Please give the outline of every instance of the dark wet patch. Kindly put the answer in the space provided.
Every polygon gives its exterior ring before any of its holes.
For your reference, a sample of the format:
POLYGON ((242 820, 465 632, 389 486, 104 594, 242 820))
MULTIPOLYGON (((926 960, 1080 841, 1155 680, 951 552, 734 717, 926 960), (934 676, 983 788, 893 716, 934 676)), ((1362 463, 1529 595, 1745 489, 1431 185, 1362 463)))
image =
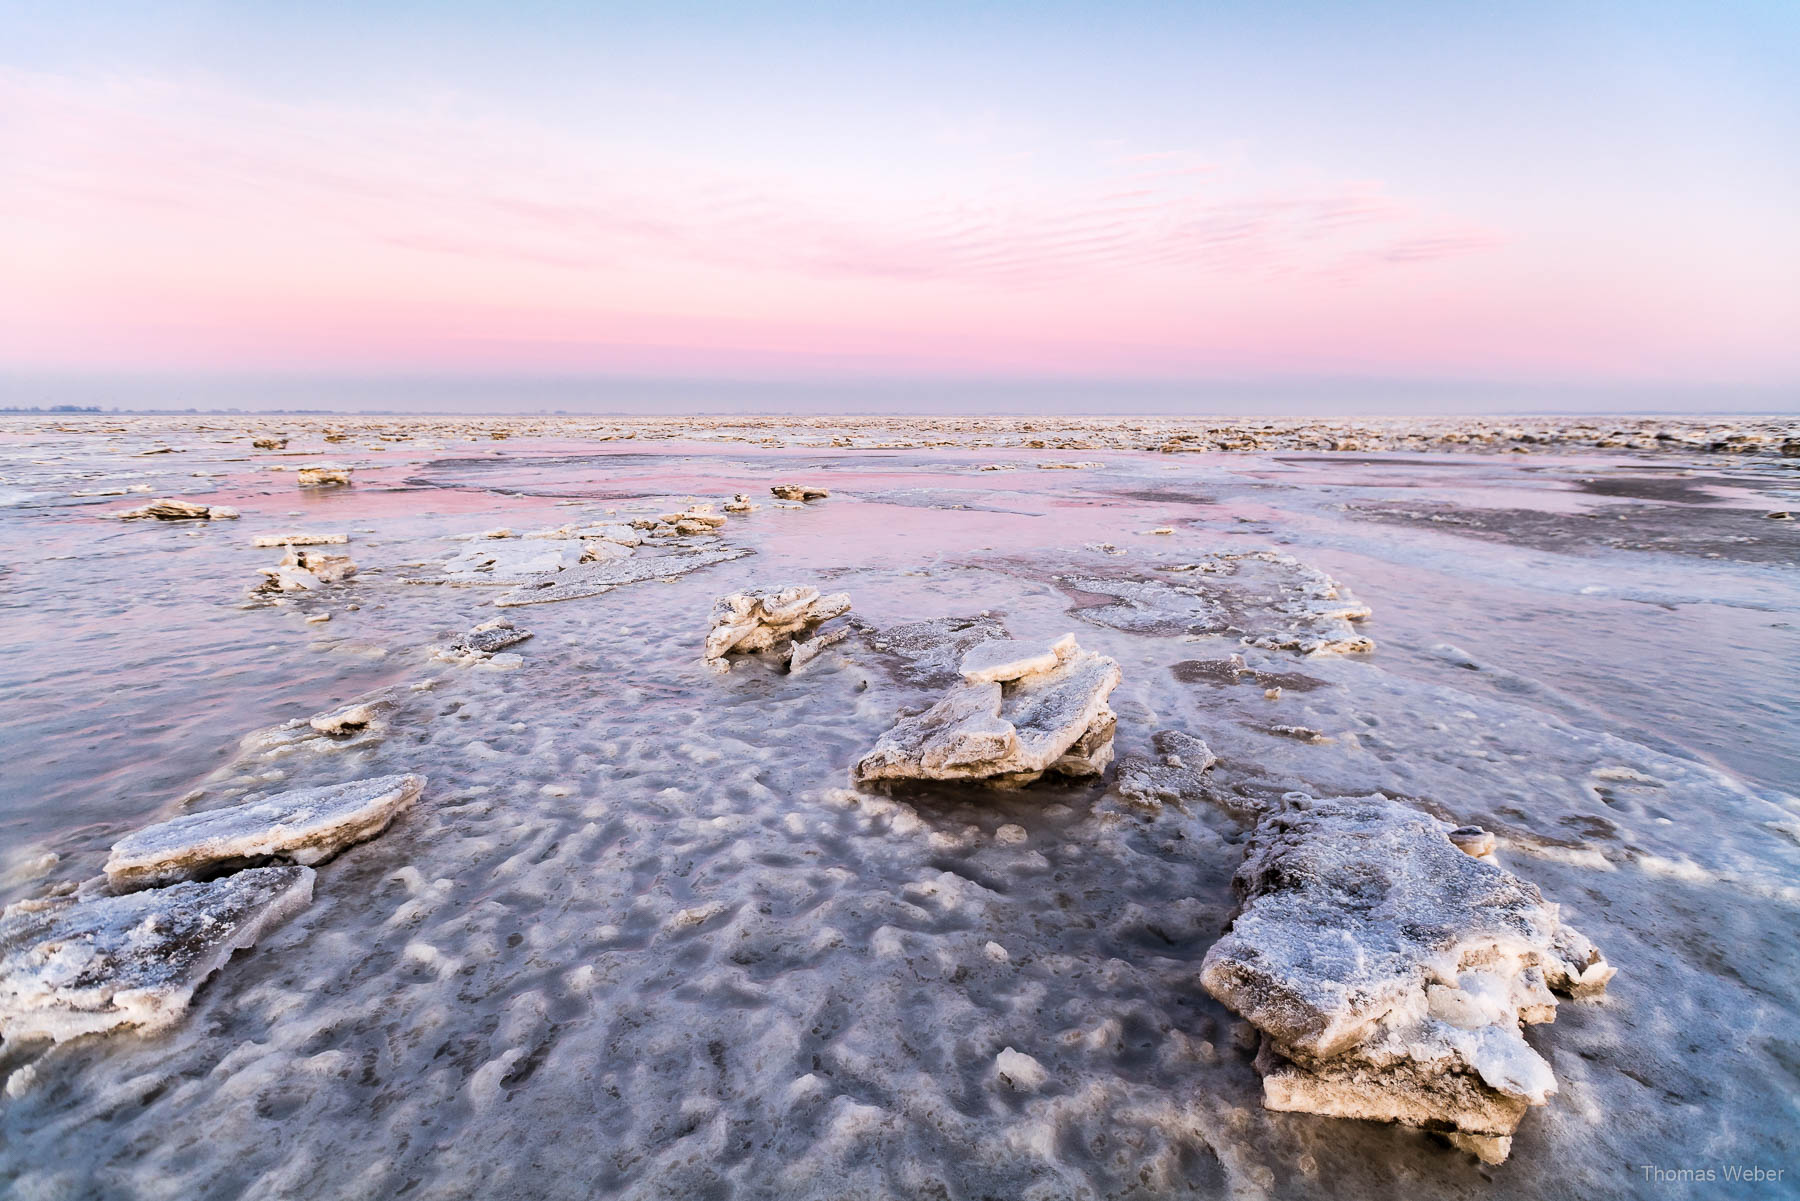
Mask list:
POLYGON ((1592 495, 1692 505, 1720 504, 1724 499, 1707 490, 1707 485, 1730 486, 1731 482, 1719 477, 1702 478, 1674 476, 1619 476, 1583 479, 1576 482, 1576 490, 1592 495))
POLYGON ((1332 740, 1321 731, 1310 727, 1287 724, 1273 724, 1265 726, 1250 725, 1246 727, 1269 734, 1311 744, 1321 744, 1332 740))
POLYGON ((1246 672, 1231 659, 1214 660, 1184 660, 1171 665, 1171 674, 1180 682, 1193 684, 1204 683, 1219 685, 1233 685, 1239 683, 1246 672))
POLYGON ((1201 493, 1168 488, 1148 488, 1110 491, 1110 495, 1121 498, 1159 504, 1164 503, 1174 504, 1211 505, 1219 503, 1215 497, 1201 493))
POLYGON ((1195 684, 1232 685, 1250 681, 1263 688, 1303 693, 1329 686, 1327 681, 1298 672, 1271 672, 1249 669, 1236 657, 1213 660, 1184 660, 1171 665, 1171 673, 1179 682, 1195 684))
POLYGON ((1424 459, 1412 457, 1404 452, 1388 455, 1357 455, 1345 453, 1334 453, 1314 455, 1271 455, 1272 461, 1288 464, 1362 465, 1388 467, 1447 468, 1482 467, 1492 464, 1479 459, 1455 460, 1424 459))
POLYGON ((1646 505, 1618 506, 1580 515, 1527 509, 1477 509, 1449 505, 1390 502, 1346 506, 1345 513, 1352 519, 1434 529, 1447 534, 1555 552, 1576 554, 1607 550, 1649 551, 1746 562, 1800 566, 1800 523, 1768 520, 1763 510, 1691 505, 1684 506, 1646 505))
POLYGON ((402 482, 409 487, 385 489, 388 491, 431 491, 474 492, 500 495, 552 499, 577 499, 593 501, 634 501, 668 494, 654 491, 627 491, 603 488, 585 488, 575 485, 512 486, 487 483, 470 483, 425 478, 413 476, 402 482))
POLYGON ((1257 671, 1252 673, 1256 683, 1265 688, 1279 688, 1285 691, 1300 693, 1308 692, 1328 686, 1328 682, 1299 672, 1267 672, 1257 671))

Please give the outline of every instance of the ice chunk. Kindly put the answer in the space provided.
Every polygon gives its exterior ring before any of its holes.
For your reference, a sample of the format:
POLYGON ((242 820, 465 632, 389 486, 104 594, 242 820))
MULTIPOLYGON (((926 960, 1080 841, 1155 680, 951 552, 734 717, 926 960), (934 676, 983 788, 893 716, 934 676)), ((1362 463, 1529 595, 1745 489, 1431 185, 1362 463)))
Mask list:
POLYGON ((1492 1139, 1509 1138, 1528 1105, 1543 1105, 1556 1087, 1548 1066, 1522 1037, 1521 1024, 1554 1020, 1554 989, 1577 996, 1601 992, 1614 970, 1532 885, 1457 847, 1447 825, 1381 796, 1317 800, 1294 793, 1265 815, 1249 839, 1246 859, 1233 881, 1245 905, 1226 935, 1207 952, 1201 981, 1212 994, 1253 1023, 1266 1039, 1258 1060, 1268 1108, 1406 1123, 1492 1139))
POLYGON ((0 1035, 11 1040, 48 1039, 59 1041, 130 1025, 148 1032, 175 1023, 186 1010, 196 989, 237 950, 254 945, 265 931, 310 903, 315 872, 304 866, 280 866, 250 870, 210 882, 190 882, 113 897, 17 903, 0 916, 0 1035))
POLYGON ((963 656, 976 645, 991 640, 1006 640, 1010 635, 999 621, 984 616, 936 618, 886 628, 870 636, 869 643, 874 650, 892 656, 899 675, 909 682, 924 686, 936 686, 952 683, 961 678, 960 665, 963 656))
POLYGON ((344 533, 293 532, 290 533, 258 535, 253 538, 253 545, 258 548, 270 548, 296 546, 335 545, 348 543, 348 535, 344 533))
POLYGON ((354 703, 311 717, 307 723, 318 733, 334 736, 343 736, 375 728, 380 714, 393 707, 392 701, 384 698, 372 701, 354 703))
POLYGON ((1163 730, 1152 735, 1155 758, 1128 756, 1121 759, 1117 775, 1117 789, 1124 798, 1139 805, 1154 808, 1164 803, 1180 803, 1205 793, 1204 775, 1218 760, 1204 740, 1177 730, 1163 730))
POLYGON ((729 653, 747 653, 771 649, 784 642, 790 642, 794 634, 846 613, 852 606, 847 592, 822 596, 816 586, 798 585, 776 591, 742 592, 719 597, 711 614, 711 627, 704 643, 704 657, 715 660, 729 653))
POLYGON ((419 795, 427 779, 406 773, 282 793, 224 809, 186 814, 135 832, 114 845, 104 868, 110 885, 117 891, 159 884, 278 857, 309 865, 324 861, 350 845, 376 836, 419 795))
POLYGON ((444 576, 452 582, 498 585, 515 585, 576 565, 583 560, 584 544, 576 539, 498 540, 482 539, 444 563, 444 576))
POLYGON ((297 473, 297 482, 300 487, 306 488, 350 485, 352 468, 347 466, 331 464, 319 464, 300 468, 297 473))
POLYGON ((138 508, 120 512, 115 515, 124 520, 145 519, 176 520, 205 520, 234 519, 240 516, 238 510, 228 506, 210 506, 196 502, 170 498, 157 498, 138 508))
POLYGON ((475 626, 451 644, 435 652, 434 658, 451 660, 476 661, 487 658, 496 652, 532 637, 531 631, 517 629, 509 619, 497 618, 475 626))
POLYGON ((1048 1080, 1048 1074, 1040 1062, 1031 1056, 1017 1051, 1009 1045, 996 1056, 995 1071, 997 1079, 1009 1088, 1023 1092, 1035 1092, 1048 1080))
POLYGON ((807 637, 796 637, 790 643, 786 653, 789 672, 799 672, 826 649, 843 641, 851 632, 851 628, 846 625, 828 629, 817 630, 807 637))
POLYGON ((852 770, 857 783, 903 780, 975 780, 1008 787, 1022 786, 1051 770, 1076 776, 1098 774, 1110 759, 1114 718, 1106 700, 1121 678, 1116 661, 1072 648, 1072 653, 1054 667, 1005 684, 995 681, 959 684, 926 712, 900 720, 852 770))
POLYGON ((964 679, 972 683, 1011 681, 1032 673, 1048 671, 1077 650, 1075 634, 1067 633, 1053 641, 1036 643, 1010 639, 985 641, 969 649, 961 660, 960 669, 964 679))
POLYGON ((825 498, 830 495, 829 490, 821 486, 784 483, 771 486, 771 493, 778 499, 802 502, 825 498))
POLYGON ((267 592, 311 591, 326 584, 343 582, 358 571, 349 555, 332 555, 291 546, 278 566, 258 569, 266 578, 257 590, 267 592))

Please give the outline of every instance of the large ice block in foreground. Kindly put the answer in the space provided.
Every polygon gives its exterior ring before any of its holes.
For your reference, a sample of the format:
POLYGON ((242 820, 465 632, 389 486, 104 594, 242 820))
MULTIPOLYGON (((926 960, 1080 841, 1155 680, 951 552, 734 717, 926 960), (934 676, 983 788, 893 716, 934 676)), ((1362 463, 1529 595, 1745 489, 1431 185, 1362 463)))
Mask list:
POLYGON ((420 775, 398 774, 334 785, 286 792, 233 807, 185 815, 139 830, 114 845, 104 869, 114 891, 145 887, 278 857, 309 865, 328 859, 348 846, 377 835, 419 795, 427 780, 420 775))
POLYGON ((1315 799, 1293 794, 1262 818, 1249 839, 1246 860, 1233 879, 1244 906, 1227 934, 1208 951, 1201 973, 1206 989, 1257 1027, 1266 1040, 1258 1060, 1268 1108, 1389 1121, 1443 1131, 1490 1163, 1505 1159, 1513 1131, 1529 1105, 1544 1105, 1557 1086, 1548 1063, 1523 1039, 1522 1024, 1554 1021, 1557 992, 1581 997, 1601 992, 1614 970, 1531 884, 1458 848, 1445 824, 1384 797, 1315 799))
POLYGON ((184 1014, 196 989, 237 950, 254 945, 266 930, 305 907, 312 898, 314 871, 301 865, 254 869, 206 883, 190 882, 113 897, 19 903, 0 915, 0 1033, 6 1040, 47 1039, 58 1041, 127 1026, 149 1031, 170 1025, 184 1014))

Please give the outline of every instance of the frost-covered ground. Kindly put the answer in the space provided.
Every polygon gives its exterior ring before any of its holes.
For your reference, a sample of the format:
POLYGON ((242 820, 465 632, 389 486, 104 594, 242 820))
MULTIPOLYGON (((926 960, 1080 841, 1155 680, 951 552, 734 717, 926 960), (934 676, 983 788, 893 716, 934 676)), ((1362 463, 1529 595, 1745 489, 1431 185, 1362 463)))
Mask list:
POLYGON ((0 1192, 10 1197, 1360 1197, 1778 1196, 1800 1185, 1800 523, 1765 516, 1800 509, 1800 459, 1774 451, 1797 432, 1766 423, 1754 453, 1616 447, 1545 453, 1159 453, 1090 429, 1041 438, 964 423, 886 450, 864 429, 709 426, 605 440, 547 421, 345 423, 346 440, 323 442, 324 422, 256 420, 291 441, 264 452, 222 419, 102 424, 37 420, 0 424, 0 741, 0 903, 49 894, 99 875, 110 845, 150 822, 268 792, 411 771, 430 784, 385 833, 319 866, 314 903, 224 966, 173 1031, 0 1048, 0 1192), (942 695, 893 655, 851 638, 791 676, 768 654, 715 673, 700 652, 716 595, 789 582, 846 592, 871 627, 985 613, 1023 638, 1065 633, 1119 662, 1117 751, 1143 757, 1158 730, 1199 735, 1219 755, 1212 786, 1240 797, 1381 793, 1498 833, 1501 862, 1542 889, 1620 970, 1600 1002, 1571 1002, 1526 1037, 1553 1065, 1561 1093, 1525 1118, 1509 1162, 1490 1168, 1420 1131, 1263 1110, 1243 1026, 1198 985, 1198 964, 1229 918, 1243 831, 1221 808, 1141 812, 1105 778, 996 793, 951 786, 890 796, 853 792, 848 770, 895 718, 942 695), (752 551, 678 577, 557 603, 494 609, 501 587, 416 584, 471 547, 452 535, 632 519, 742 492, 762 506, 683 543, 752 551), (1331 574, 1371 608, 1372 654, 1310 656, 1244 645, 1156 569, 1271 548, 1331 574), (290 530, 343 532, 358 573, 342 584, 246 603, 281 554, 251 539, 290 530), (469 627, 503 614, 531 633, 516 668, 431 658, 469 627), (362 733, 239 740, 384 689, 394 702, 362 733), (239 508, 237 521, 114 521, 154 495, 239 508), (1655 1184, 1641 1168, 1782 1168, 1775 1185, 1655 1184), (297 466, 352 465, 352 488, 299 489, 297 466), (780 508, 767 490, 779 481, 827 485, 829 499, 780 508), (1221 670, 1234 651, 1260 676, 1221 670))

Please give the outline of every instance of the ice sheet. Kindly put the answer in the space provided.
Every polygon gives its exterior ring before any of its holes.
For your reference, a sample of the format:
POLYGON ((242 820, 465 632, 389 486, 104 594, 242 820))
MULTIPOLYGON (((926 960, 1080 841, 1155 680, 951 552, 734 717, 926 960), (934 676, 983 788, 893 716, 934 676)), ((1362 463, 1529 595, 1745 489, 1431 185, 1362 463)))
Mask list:
POLYGON ((155 1039, 78 1040, 40 1058, 0 1045, 0 1191, 22 1196, 592 1197, 1100 1196, 1584 1198, 1638 1194, 1630 1165, 1709 1157, 1778 1164, 1791 1154, 1799 889, 1800 570, 1775 554, 1794 529, 1761 513, 1800 505, 1793 468, 1779 455, 1605 449, 1568 454, 1313 454, 1271 451, 1160 453, 1179 422, 904 429, 894 423, 688 426, 542 422, 346 423, 351 441, 323 443, 321 419, 281 419, 294 457, 249 451, 264 419, 116 420, 120 432, 0 422, 0 485, 32 496, 0 510, 9 655, 0 660, 0 737, 15 753, 0 784, 0 900, 37 896, 98 875, 110 845, 174 806, 207 813, 260 794, 417 770, 433 800, 356 852, 319 865, 316 903, 198 991, 184 1021, 155 1039), (1497 834, 1499 861, 1545 894, 1621 968, 1602 1003, 1564 1006, 1542 1052, 1560 1088, 1492 1169, 1420 1131, 1269 1111, 1236 1019, 1199 986, 1199 964, 1229 918, 1243 830, 1226 806, 1292 792, 1385 796, 1497 834), (1050 638, 1076 628, 1083 647, 1118 661, 1118 754, 1155 762, 1161 730, 1200 737, 1218 759, 1184 804, 1123 804, 1113 782, 1042 782, 1015 794, 938 789, 896 799, 851 792, 846 770, 897 718, 941 696, 986 624, 1050 638), (532 609, 519 664, 443 664, 430 654, 495 615, 493 590, 405 586, 456 551, 455 533, 625 522, 798 480, 829 486, 829 500, 737 514, 705 546, 755 554, 532 609), (1249 645, 1233 630, 1150 632, 1082 621, 1059 575, 1161 581, 1210 552, 1289 553, 1353 591, 1373 653, 1313 656, 1249 645), (850 592, 867 627, 792 675, 764 655, 709 671, 700 646, 714 597, 773 579, 850 592), (1376 520, 1345 508, 1443 489, 1460 508, 1632 510, 1638 534, 1509 540, 1445 522, 1376 520), (242 609, 244 585, 269 558, 243 530, 345 530, 361 570, 329 593, 242 609), (90 492, 139 486, 242 510, 238 523, 118 523, 90 492), (396 698, 375 732, 319 735, 305 721, 376 693, 396 698), (1585 491, 1692 471, 1717 504, 1585 491), (304 490, 268 462, 351 464, 355 486, 304 490), (929 668, 877 644, 910 622, 985 614, 970 625, 894 636, 936 652, 929 668), (1101 460, 1098 470, 981 472, 983 463, 1101 460), (239 749, 245 734, 298 720, 306 733, 239 749), (1244 673, 1195 668, 1238 653, 1244 673))

